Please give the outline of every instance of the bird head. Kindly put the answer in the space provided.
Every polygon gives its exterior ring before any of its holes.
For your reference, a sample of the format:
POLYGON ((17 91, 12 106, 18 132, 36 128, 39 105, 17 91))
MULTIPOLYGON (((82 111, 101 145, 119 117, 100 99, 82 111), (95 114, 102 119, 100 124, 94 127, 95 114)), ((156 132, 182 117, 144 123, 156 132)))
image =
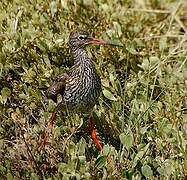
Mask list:
POLYGON ((88 32, 82 30, 78 30, 73 32, 70 34, 69 40, 69 44, 71 47, 78 48, 83 48, 88 45, 91 44, 96 44, 100 45, 107 44, 107 42, 103 40, 94 38, 92 37, 91 36, 88 32))

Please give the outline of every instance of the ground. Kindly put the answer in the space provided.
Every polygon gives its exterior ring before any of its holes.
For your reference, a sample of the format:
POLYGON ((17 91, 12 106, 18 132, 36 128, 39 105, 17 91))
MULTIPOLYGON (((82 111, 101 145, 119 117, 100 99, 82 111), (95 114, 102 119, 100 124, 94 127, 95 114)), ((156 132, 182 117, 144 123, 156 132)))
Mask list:
POLYGON ((76 1, 60 0, 53 1, 31 0, 1 0, 0 5, 0 121, 0 179, 131 179, 187 179, 187 12, 187 2, 183 0, 128 0, 124 1, 114 0, 80 0, 76 1), (86 29, 95 37, 104 39, 122 45, 122 48, 96 46, 88 48, 89 54, 95 62, 99 74, 102 80, 102 93, 98 103, 95 108, 94 113, 98 130, 98 134, 105 145, 103 151, 99 153, 87 132, 87 120, 86 116, 64 112, 58 114, 54 128, 44 149, 38 150, 39 143, 46 129, 48 120, 56 105, 52 100, 45 102, 45 91, 57 75, 63 73, 72 66, 73 60, 67 44, 69 33, 76 28, 86 29))

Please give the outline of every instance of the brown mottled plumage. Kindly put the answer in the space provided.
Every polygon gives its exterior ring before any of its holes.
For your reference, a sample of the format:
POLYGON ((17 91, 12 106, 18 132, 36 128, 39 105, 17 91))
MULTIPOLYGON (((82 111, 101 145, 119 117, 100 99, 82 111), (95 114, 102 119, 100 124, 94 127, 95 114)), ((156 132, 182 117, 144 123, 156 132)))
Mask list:
POLYGON ((57 99, 57 94, 61 93, 62 97, 62 102, 58 106, 61 108, 65 107, 69 110, 74 110, 86 113, 90 113, 97 101, 101 90, 101 83, 100 78, 98 75, 94 64, 88 55, 85 49, 86 46, 93 43, 100 44, 105 44, 106 42, 92 38, 87 32, 79 30, 71 33, 69 40, 69 45, 71 49, 74 56, 74 64, 72 68, 67 72, 57 78, 52 84, 49 88, 47 92, 47 97, 53 99, 56 103, 57 99))
MULTIPOLYGON (((96 39, 91 37, 88 32, 80 30, 71 33, 69 39, 69 45, 72 51, 74 58, 74 64, 71 69, 62 75, 58 76, 56 79, 48 89, 46 95, 49 99, 50 98, 56 102, 57 102, 57 95, 60 94, 62 95, 62 100, 57 106, 56 110, 52 115, 49 121, 48 128, 52 128, 54 121, 56 118, 57 111, 63 110, 67 109, 73 111, 90 114, 90 120, 89 125, 91 136, 95 143, 98 149, 100 150, 102 149, 102 145, 99 140, 97 136, 96 129, 93 117, 92 118, 91 112, 94 106, 98 100, 101 90, 101 82, 100 78, 97 73, 95 66, 91 59, 88 55, 85 49, 87 45, 93 44, 97 44, 99 45, 104 44, 115 45, 106 42, 102 40, 96 39)), ((44 141, 41 145, 40 143, 39 150, 45 145, 48 138, 47 133, 44 137, 44 141)))

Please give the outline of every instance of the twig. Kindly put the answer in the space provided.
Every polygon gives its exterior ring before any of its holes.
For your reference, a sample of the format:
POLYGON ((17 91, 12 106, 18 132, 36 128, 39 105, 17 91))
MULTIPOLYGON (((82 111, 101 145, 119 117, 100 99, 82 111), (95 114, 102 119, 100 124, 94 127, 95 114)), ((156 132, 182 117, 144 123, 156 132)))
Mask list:
POLYGON ((175 18, 176 21, 183 30, 184 30, 185 34, 187 34, 187 29, 181 21, 179 17, 176 15, 175 18))
POLYGON ((138 9, 134 8, 130 8, 127 10, 134 11, 142 12, 155 13, 165 14, 169 14, 172 12, 168 10, 164 10, 152 9, 138 9))
POLYGON ((182 34, 175 34, 177 35, 173 34, 167 34, 165 35, 156 35, 141 37, 136 37, 139 39, 144 40, 155 39, 160 38, 164 36, 164 37, 175 38, 184 38, 184 35, 182 34))
POLYGON ((180 8, 182 4, 182 0, 180 0, 176 5, 175 9, 171 12, 171 20, 170 20, 168 29, 166 35, 169 31, 170 33, 170 30, 175 19, 177 12, 180 8))
POLYGON ((18 126, 20 130, 21 134, 22 137, 27 149, 28 153, 29 154, 31 158, 34 163, 35 167, 36 167, 38 175, 39 175, 42 180, 44 179, 43 176, 42 172, 39 167, 36 160, 35 159, 34 154, 33 156, 32 152, 29 147, 27 142, 26 141, 25 137, 24 136, 21 131, 22 131, 22 129, 19 123, 17 123, 18 126))

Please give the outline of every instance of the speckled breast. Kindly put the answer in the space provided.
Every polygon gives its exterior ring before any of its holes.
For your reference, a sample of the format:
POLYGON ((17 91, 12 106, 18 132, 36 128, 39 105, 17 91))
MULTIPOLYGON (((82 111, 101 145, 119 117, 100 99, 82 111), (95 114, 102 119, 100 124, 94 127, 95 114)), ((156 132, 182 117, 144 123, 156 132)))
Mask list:
POLYGON ((73 110, 79 111, 85 113, 89 113, 97 102, 101 91, 101 82, 100 78, 96 72, 95 66, 91 63, 92 64, 84 64, 84 66, 80 66, 80 70, 78 71, 73 72, 73 74, 71 74, 71 78, 67 79, 66 86, 63 99, 68 109, 73 110))

